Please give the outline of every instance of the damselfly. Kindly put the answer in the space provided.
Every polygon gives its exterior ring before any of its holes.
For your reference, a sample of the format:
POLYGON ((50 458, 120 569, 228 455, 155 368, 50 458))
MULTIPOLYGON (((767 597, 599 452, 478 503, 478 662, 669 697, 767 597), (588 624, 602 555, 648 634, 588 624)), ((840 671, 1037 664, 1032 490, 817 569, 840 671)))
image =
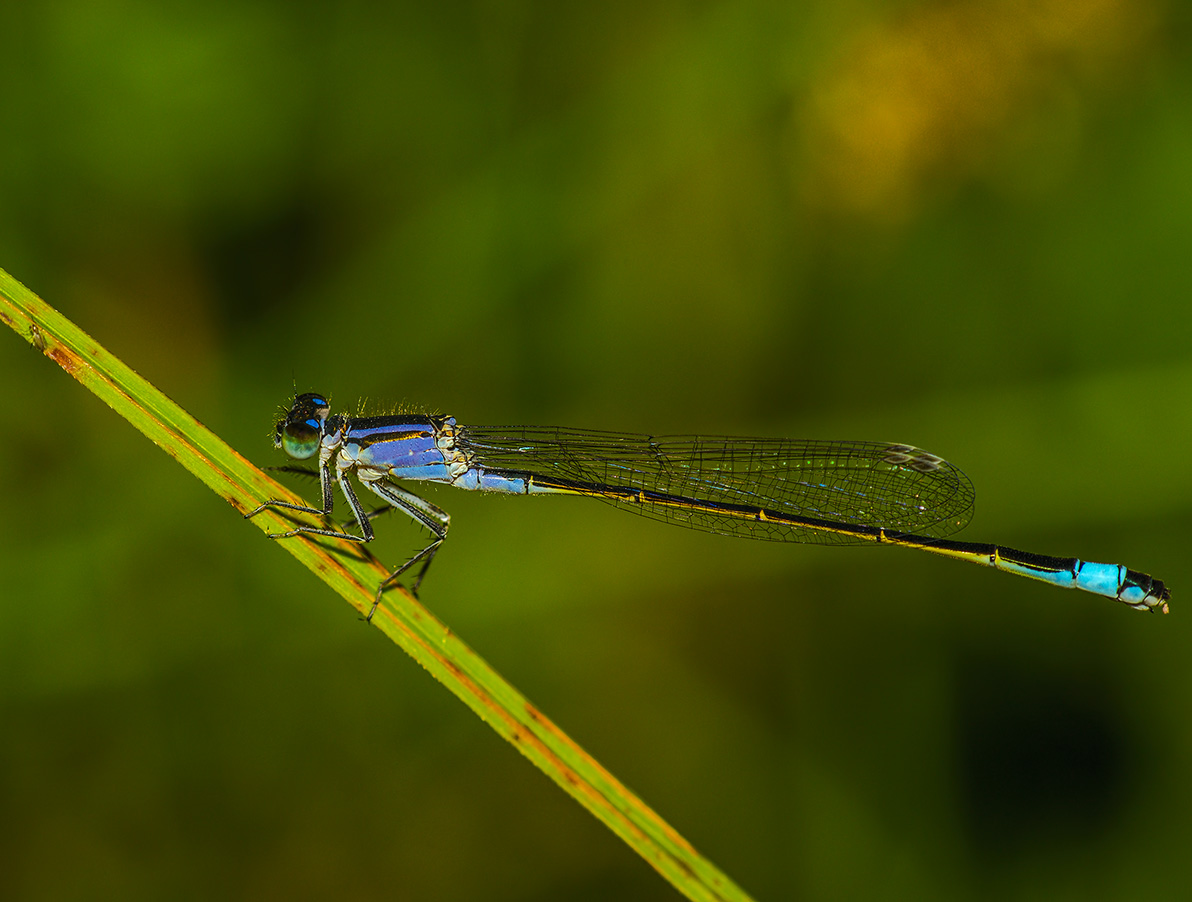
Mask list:
POLYGON ((424 481, 473 490, 513 494, 568 494, 594 497, 651 518, 707 532, 772 541, 833 544, 875 543, 909 547, 1116 599, 1136 609, 1168 611, 1169 592, 1162 581, 1126 567, 1030 553, 991 544, 960 542, 946 539, 970 521, 976 497, 970 481, 957 467, 932 454, 905 444, 684 436, 651 436, 551 427, 458 425, 453 417, 418 415, 367 417, 331 416, 326 395, 300 394, 276 429, 275 444, 299 461, 318 455, 322 507, 308 507, 277 500, 265 503, 245 516, 273 507, 331 517, 334 483, 339 484, 361 533, 303 525, 270 538, 316 535, 364 544, 375 538, 371 520, 346 477, 353 473, 362 485, 427 529, 432 540, 381 582, 367 619, 371 619, 384 591, 415 564, 422 563, 410 588, 415 593, 448 532, 448 513, 397 484, 396 480, 424 481))

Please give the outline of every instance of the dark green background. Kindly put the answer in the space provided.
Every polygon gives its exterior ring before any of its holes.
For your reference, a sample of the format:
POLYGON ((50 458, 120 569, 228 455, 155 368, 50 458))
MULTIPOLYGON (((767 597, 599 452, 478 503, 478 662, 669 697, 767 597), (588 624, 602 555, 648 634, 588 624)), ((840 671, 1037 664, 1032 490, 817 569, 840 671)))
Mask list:
MULTIPOLYGON (((1130 565, 1164 578, 1175 591, 1169 618, 1146 616, 1103 600, 900 550, 769 545, 669 529, 592 502, 428 493, 453 513, 453 531, 422 592, 428 606, 746 889, 763 899, 1166 899, 1186 891, 1192 827, 1192 665, 1189 661, 1192 513, 1192 25, 1183 6, 1145 0, 917 3, 337 4, 68 0, 0 6, 0 263, 259 464, 280 463, 268 440, 276 409, 297 389, 328 391, 342 410, 401 402, 480 423, 519 422, 627 429, 913 442, 960 464, 981 499, 967 538, 1130 565)), ((16 336, 0 337, 6 439, 0 446, 0 894, 7 898, 665 899, 675 894, 640 860, 263 535, 16 336)), ((391 563, 419 545, 413 526, 388 517, 374 551, 391 563)))

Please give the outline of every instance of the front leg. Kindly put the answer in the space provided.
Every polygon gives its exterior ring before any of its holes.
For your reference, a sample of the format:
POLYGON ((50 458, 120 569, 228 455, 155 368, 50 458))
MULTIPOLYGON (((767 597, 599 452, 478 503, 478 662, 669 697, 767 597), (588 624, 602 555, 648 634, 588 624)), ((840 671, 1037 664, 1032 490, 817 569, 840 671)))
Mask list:
MULTIPOLYGON (((362 535, 358 536, 341 530, 333 530, 303 525, 298 526, 287 532, 267 535, 272 539, 287 538, 302 534, 321 535, 359 543, 368 543, 375 537, 369 522, 370 518, 364 513, 350 485, 343 480, 343 473, 339 473, 337 479, 361 529, 362 535)), ((295 504, 280 500, 272 500, 264 503, 244 516, 248 519, 268 508, 278 508, 331 517, 334 509, 332 478, 330 474, 329 459, 323 459, 320 463, 319 471, 323 508, 316 508, 295 504)))

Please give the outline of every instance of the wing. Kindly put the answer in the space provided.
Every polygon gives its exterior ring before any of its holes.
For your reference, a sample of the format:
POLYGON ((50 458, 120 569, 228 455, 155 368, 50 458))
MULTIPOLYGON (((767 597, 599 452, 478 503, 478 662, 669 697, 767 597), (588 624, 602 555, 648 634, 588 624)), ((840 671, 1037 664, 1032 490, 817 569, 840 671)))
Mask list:
POLYGON ((552 427, 462 427, 457 431, 457 446, 476 466, 582 483, 605 501, 651 518, 704 531, 776 541, 833 544, 868 542, 873 538, 817 527, 742 516, 741 507, 854 528, 889 530, 940 539, 963 528, 971 518, 976 495, 965 473, 939 457, 905 444, 809 441, 755 438, 639 435, 552 427), (695 506, 625 499, 623 489, 692 500, 695 506), (622 493, 601 496, 601 487, 622 493))

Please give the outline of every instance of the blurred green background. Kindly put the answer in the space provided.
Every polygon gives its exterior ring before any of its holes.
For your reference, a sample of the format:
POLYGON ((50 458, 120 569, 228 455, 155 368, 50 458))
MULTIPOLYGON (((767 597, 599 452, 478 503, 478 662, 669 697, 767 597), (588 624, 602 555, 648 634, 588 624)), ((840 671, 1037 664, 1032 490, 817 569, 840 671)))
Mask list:
MULTIPOLYGON (((896 549, 799 547, 729 540, 666 527, 581 499, 513 499, 431 490, 454 522, 422 601, 747 890, 764 899, 1181 899, 1192 832, 1192 664, 1188 656, 1192 523, 1192 18, 1186 5, 1146 0, 842 3, 431 4, 62 0, 0 6, 0 263, 256 462, 281 464, 268 439, 276 411, 296 389, 330 392, 341 410, 401 402, 475 422, 913 442, 959 463, 979 488, 969 539, 1129 565, 1165 579, 1175 592, 1169 618, 1144 616, 1107 601, 896 549)), ((0 335, 0 377, 9 390, 0 565, 0 895, 9 899, 124 898, 664 899, 675 893, 648 867, 256 529, 22 341, 0 335)), ((391 563, 420 545, 416 529, 389 517, 373 550, 391 563)))

